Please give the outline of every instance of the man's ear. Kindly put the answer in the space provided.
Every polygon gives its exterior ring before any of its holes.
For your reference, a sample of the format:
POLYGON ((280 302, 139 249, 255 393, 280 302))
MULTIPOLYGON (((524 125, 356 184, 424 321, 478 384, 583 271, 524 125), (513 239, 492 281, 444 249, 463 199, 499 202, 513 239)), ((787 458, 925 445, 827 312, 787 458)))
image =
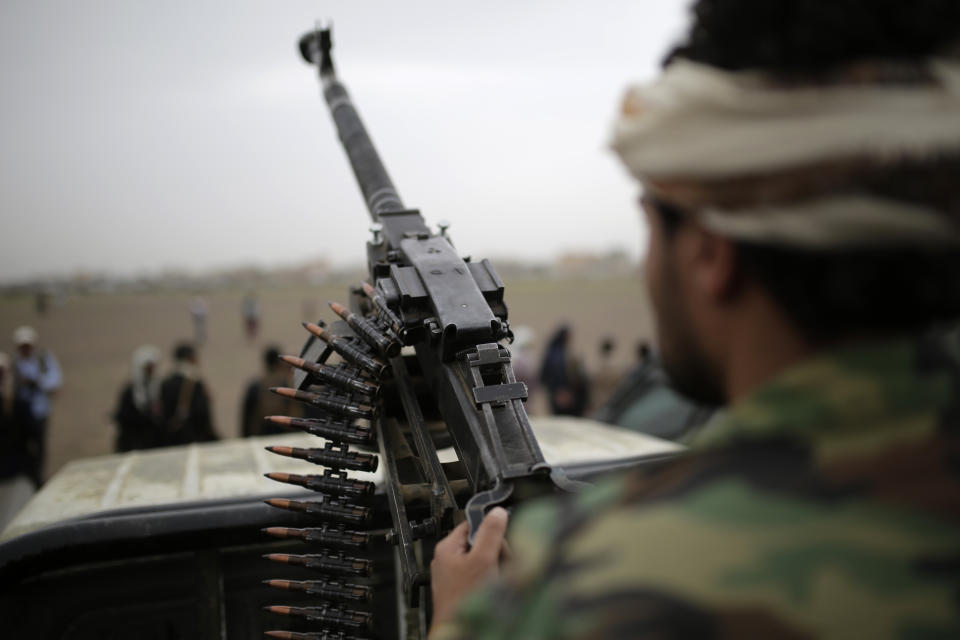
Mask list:
POLYGON ((739 287, 737 248, 730 240, 705 229, 698 224, 693 224, 691 241, 693 246, 692 259, 694 285, 705 295, 717 301, 726 301, 737 294, 739 287))

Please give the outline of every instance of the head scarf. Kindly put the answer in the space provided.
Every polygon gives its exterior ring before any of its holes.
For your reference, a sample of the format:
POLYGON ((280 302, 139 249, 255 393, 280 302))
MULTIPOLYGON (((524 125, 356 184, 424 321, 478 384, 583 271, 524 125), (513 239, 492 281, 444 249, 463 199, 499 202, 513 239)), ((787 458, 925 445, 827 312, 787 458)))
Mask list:
POLYGON ((142 345, 134 351, 131 359, 133 403, 140 411, 147 411, 159 399, 160 385, 160 378, 155 371, 151 377, 147 378, 146 369, 151 364, 155 365, 159 362, 160 350, 151 345, 142 345))
POLYGON ((885 197, 864 189, 864 177, 906 163, 922 163, 960 153, 960 62, 949 58, 925 60, 906 71, 903 64, 874 62, 854 65, 814 82, 789 82, 762 72, 726 71, 683 59, 674 60, 655 84, 629 88, 613 130, 611 145, 647 192, 683 210, 694 213, 703 226, 730 238, 811 248, 857 247, 887 245, 960 246, 960 210, 943 211, 923 204, 885 197))
POLYGON ((16 346, 26 345, 24 344, 34 345, 36 344, 38 337, 37 331, 33 327, 27 326, 19 326, 13 333, 13 341, 16 346))

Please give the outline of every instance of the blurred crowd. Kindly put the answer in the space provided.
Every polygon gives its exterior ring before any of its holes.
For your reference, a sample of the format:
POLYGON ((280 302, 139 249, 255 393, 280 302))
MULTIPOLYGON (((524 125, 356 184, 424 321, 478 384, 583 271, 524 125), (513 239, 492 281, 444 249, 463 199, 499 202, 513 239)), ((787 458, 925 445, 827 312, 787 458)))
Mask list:
MULTIPOLYGON (((131 378, 122 389, 113 418, 117 426, 116 451, 124 451, 214 440, 218 438, 214 423, 207 389, 199 375, 198 354, 195 344, 181 343, 174 348, 169 373, 163 378, 158 373, 161 353, 157 348, 145 344, 134 351, 131 360, 131 378)), ((540 401, 552 415, 587 416, 601 408, 632 368, 613 365, 617 345, 612 337, 602 337, 597 346, 596 366, 591 370, 586 367, 584 358, 573 349, 573 328, 562 324, 553 333, 539 356, 533 349, 535 337, 530 328, 518 327, 511 349, 516 379, 527 384, 529 400, 540 401)), ((261 369, 238 394, 241 406, 239 431, 244 437, 281 432, 284 428, 263 420, 265 415, 299 416, 310 415, 310 408, 271 392, 271 388, 292 386, 292 371, 282 360, 280 347, 270 344, 262 353, 261 369)), ((248 337, 254 340, 257 330, 255 301, 248 297, 243 302, 244 320, 248 337)), ((197 299, 191 306, 197 340, 205 337, 204 314, 196 311, 206 308, 197 299)))
MULTIPOLYGON (((201 372, 201 352, 208 338, 207 303, 198 295, 188 303, 193 339, 179 342, 166 351, 147 343, 136 348, 130 356, 129 377, 123 382, 109 416, 115 426, 114 451, 122 452, 217 440, 229 430, 217 430, 210 392, 201 372)), ((13 332, 11 356, 0 351, 0 483, 18 478, 37 488, 43 483, 47 425, 55 396, 65 380, 55 354, 43 346, 35 328, 23 325, 13 332)), ((596 415, 637 362, 626 367, 613 337, 600 338, 591 369, 585 365, 585 358, 575 350, 572 325, 559 325, 537 350, 537 337, 529 327, 518 327, 511 350, 516 378, 528 386, 528 412, 570 416, 596 415)), ((236 395, 240 411, 239 433, 245 437, 285 431, 283 427, 263 420, 266 415, 311 417, 311 408, 271 392, 271 388, 293 386, 292 371, 281 359, 281 347, 269 344, 260 353, 260 365, 236 395)), ((252 291, 242 298, 240 313, 246 340, 250 344, 258 344, 261 308, 252 291)), ((36 309, 41 316, 46 312, 46 299, 36 309)))
POLYGON ((515 340, 511 346, 512 362, 516 378, 526 383, 531 401, 544 403, 546 409, 551 415, 581 417, 594 417, 605 406, 616 390, 634 369, 645 362, 645 343, 640 342, 633 354, 626 358, 620 357, 616 340, 613 336, 603 336, 597 341, 593 367, 587 366, 585 356, 575 348, 573 326, 562 324, 554 329, 539 355, 533 350, 534 332, 526 326, 515 329, 515 340))
POLYGON ((122 390, 113 417, 117 426, 116 451, 125 451, 217 440, 218 436, 214 428, 208 389, 200 377, 198 352, 194 345, 186 342, 177 345, 172 352, 172 366, 168 374, 162 378, 158 375, 159 350, 151 345, 144 345, 136 349, 132 355, 131 378, 122 390))
MULTIPOLYGON (((115 451, 120 452, 218 440, 208 388, 201 377, 199 362, 199 349, 207 340, 207 303, 202 297, 197 296, 191 301, 189 309, 194 332, 193 341, 180 343, 174 347, 168 373, 164 377, 159 374, 161 351, 152 345, 141 345, 132 353, 130 378, 121 391, 112 417, 116 427, 115 451)), ((242 403, 240 433, 243 437, 276 432, 279 428, 263 421, 263 417, 269 414, 299 416, 304 413, 293 401, 270 392, 270 388, 292 386, 292 372, 280 361, 281 349, 272 344, 263 351, 263 370, 250 381, 242 392, 242 403)), ((245 294, 241 304, 241 315, 247 342, 254 343, 258 337, 260 321, 260 304, 254 293, 245 294)))
MULTIPOLYGON (((113 418, 117 426, 116 451, 124 451, 214 440, 218 438, 214 423, 207 389, 199 375, 198 352, 194 344, 183 343, 174 347, 169 374, 162 378, 158 373, 162 353, 155 347, 146 344, 135 350, 131 359, 131 378, 122 389, 113 418)), ((511 350, 516 378, 527 384, 529 396, 532 400, 542 393, 549 412, 555 415, 584 416, 601 405, 624 377, 628 370, 611 364, 617 343, 610 337, 603 338, 598 345, 598 365, 592 372, 587 369, 582 358, 572 349, 572 327, 563 324, 555 330, 539 359, 532 349, 534 334, 528 327, 518 328, 511 350)), ((245 437, 280 432, 283 428, 265 421, 263 416, 278 415, 301 417, 310 412, 309 408, 271 392, 271 388, 292 386, 292 371, 281 359, 280 346, 270 345, 263 351, 261 369, 240 393, 240 434, 245 437)), ((249 310, 255 307, 246 299, 244 305, 244 321, 251 339, 256 336, 256 325, 249 310)), ((206 334, 195 310, 205 308, 195 301, 191 307, 198 338, 206 334)))
MULTIPOLYGON (((113 419, 117 427, 116 448, 118 452, 217 440, 220 436, 215 428, 208 390, 199 373, 198 352, 193 344, 182 343, 173 348, 171 373, 162 378, 157 373, 161 353, 154 346, 144 345, 135 350, 131 359, 131 377, 121 391, 113 419)), ((291 370, 280 359, 280 347, 271 345, 263 351, 263 370, 249 382, 243 391, 240 432, 243 437, 279 432, 282 428, 264 421, 264 415, 302 416, 304 412, 294 401, 270 392, 271 388, 292 386, 291 370)))

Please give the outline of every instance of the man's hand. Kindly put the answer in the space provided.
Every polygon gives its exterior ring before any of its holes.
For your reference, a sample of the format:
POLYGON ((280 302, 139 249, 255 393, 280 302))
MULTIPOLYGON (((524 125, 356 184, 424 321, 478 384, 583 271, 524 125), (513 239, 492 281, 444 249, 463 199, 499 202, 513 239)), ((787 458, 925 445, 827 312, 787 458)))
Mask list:
POLYGON ((499 557, 505 544, 504 540, 508 517, 507 511, 501 507, 495 507, 485 517, 475 535, 473 548, 468 548, 468 526, 466 522, 461 523, 445 538, 436 545, 431 566, 431 585, 433 600, 433 626, 450 621, 461 600, 478 585, 497 574, 499 557))

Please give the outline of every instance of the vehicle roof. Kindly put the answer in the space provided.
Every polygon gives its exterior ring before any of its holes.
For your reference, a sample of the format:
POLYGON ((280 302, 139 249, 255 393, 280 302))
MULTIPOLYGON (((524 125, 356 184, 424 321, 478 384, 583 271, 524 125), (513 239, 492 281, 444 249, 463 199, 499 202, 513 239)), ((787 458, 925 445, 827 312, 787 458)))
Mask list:
MULTIPOLYGON (((319 469, 313 464, 272 454, 263 449, 267 445, 318 447, 324 441, 308 434, 292 433, 140 451, 82 459, 69 463, 44 485, 43 489, 27 504, 0 535, 1 542, 67 519, 85 517, 122 508, 153 506, 241 497, 264 498, 278 495, 278 484, 262 475, 272 471, 315 475, 319 469)), ((554 417, 531 418, 531 424, 548 464, 561 467, 675 453, 683 448, 679 445, 589 420, 554 417)), ((374 473, 350 472, 350 477, 382 483, 382 470, 374 473)), ((442 462, 457 460, 452 448, 439 451, 442 462)), ((292 486, 284 486, 285 496, 308 491, 292 486)))

